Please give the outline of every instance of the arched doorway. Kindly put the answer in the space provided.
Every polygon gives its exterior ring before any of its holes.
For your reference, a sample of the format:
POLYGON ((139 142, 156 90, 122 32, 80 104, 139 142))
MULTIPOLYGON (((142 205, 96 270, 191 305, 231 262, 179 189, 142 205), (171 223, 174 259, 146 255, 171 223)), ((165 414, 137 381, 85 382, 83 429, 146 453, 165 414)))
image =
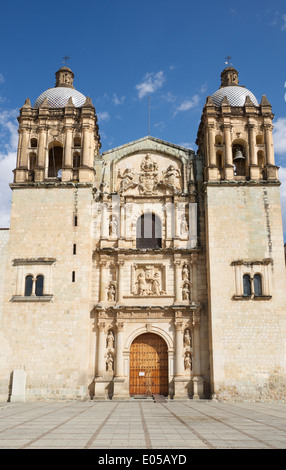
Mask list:
POLYGON ((135 396, 150 396, 155 394, 168 395, 168 356, 167 345, 162 337, 153 333, 146 333, 137 337, 133 342, 130 349, 130 395, 135 396))

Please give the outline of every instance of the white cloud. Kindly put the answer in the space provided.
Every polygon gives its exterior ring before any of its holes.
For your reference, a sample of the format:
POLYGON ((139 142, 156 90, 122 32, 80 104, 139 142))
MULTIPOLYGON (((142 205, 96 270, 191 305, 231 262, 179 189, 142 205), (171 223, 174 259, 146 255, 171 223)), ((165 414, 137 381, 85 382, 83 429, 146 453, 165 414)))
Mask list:
POLYGON ((0 134, 1 148, 2 150, 0 154, 0 227, 9 227, 10 221, 11 195, 11 190, 9 187, 9 183, 13 182, 13 175, 12 171, 16 165, 18 138, 18 131, 17 133, 18 125, 16 119, 19 110, 13 110, 11 111, 5 111, 0 113, 0 134))
POLYGON ((185 111, 192 109, 198 105, 200 101, 200 96, 197 94, 195 94, 191 99, 187 99, 182 102, 175 110, 174 115, 178 114, 178 112, 185 111))
POLYGON ((285 154, 286 157, 286 117, 280 117, 282 118, 278 118, 276 122, 274 122, 273 138, 274 142, 274 147, 275 153, 282 155, 285 154))
MULTIPOLYGON (((282 117, 277 119, 274 123, 273 137, 275 154, 279 155, 282 161, 283 159, 286 163, 286 117, 282 117)), ((276 162, 280 166, 279 173, 279 177, 281 184, 280 188, 281 202, 282 214, 284 233, 286 237, 286 167, 276 162)))
POLYGON ((0 73, 0 84, 4 83, 5 81, 5 79, 2 73, 0 73))
POLYGON ((160 71, 156 73, 147 73, 144 78, 142 82, 136 85, 136 90, 138 91, 138 95, 140 99, 144 97, 149 94, 153 93, 163 86, 163 85, 165 81, 164 71, 160 71))
POLYGON ((285 30, 286 28, 286 14, 285 14, 282 16, 283 24, 281 28, 283 30, 285 30))
POLYGON ((101 112, 97 113, 98 120, 101 121, 108 121, 110 118, 109 113, 106 111, 101 112))
POLYGON ((126 98, 125 96, 120 97, 119 98, 115 92, 113 95, 113 102, 115 106, 117 106, 123 104, 126 98))

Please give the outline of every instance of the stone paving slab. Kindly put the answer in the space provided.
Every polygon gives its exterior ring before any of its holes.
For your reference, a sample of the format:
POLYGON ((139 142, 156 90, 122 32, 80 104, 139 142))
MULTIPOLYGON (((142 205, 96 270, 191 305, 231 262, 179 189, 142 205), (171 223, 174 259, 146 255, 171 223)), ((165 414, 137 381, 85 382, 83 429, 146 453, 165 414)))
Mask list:
POLYGON ((286 449, 286 403, 217 403, 210 401, 198 401, 188 400, 160 402, 145 401, 61 402, 0 403, 0 449, 145 449, 152 450, 165 449, 286 449))

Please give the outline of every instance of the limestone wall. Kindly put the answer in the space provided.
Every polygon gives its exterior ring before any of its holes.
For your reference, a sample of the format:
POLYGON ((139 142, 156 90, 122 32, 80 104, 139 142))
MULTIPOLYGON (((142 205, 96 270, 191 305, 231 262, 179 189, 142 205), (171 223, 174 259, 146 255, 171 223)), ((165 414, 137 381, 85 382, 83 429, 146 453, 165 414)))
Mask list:
POLYGON ((213 392, 221 399, 286 399, 286 364, 285 337, 286 329, 285 266, 279 188, 275 186, 249 186, 243 185, 218 187, 208 185, 206 196, 206 219, 207 227, 210 333, 210 343, 212 367, 212 380, 213 392), (251 270, 262 273, 263 283, 267 272, 269 293, 265 288, 261 298, 244 298, 237 290, 240 275, 251 270))
POLYGON ((0 394, 2 399, 7 399, 10 373, 17 367, 25 368, 27 375, 27 399, 53 396, 57 398, 83 396, 88 394, 87 385, 92 381, 95 347, 90 336, 92 325, 90 298, 91 244, 91 219, 92 193, 90 188, 59 187, 51 189, 41 188, 14 189, 13 196, 9 251, 7 255, 7 267, 2 328, 2 344, 6 345, 2 353, 2 366, 0 370, 0 394), (23 278, 28 272, 35 276, 44 270, 46 274, 45 278, 46 298, 24 299, 23 294, 23 278), (75 214, 78 218, 77 226, 73 225, 75 214), (76 255, 73 254, 73 244, 76 244, 76 255), (75 271, 75 282, 72 281, 72 271, 75 271))
POLYGON ((1 325, 2 314, 2 310, 3 298, 5 282, 6 268, 7 247, 9 239, 9 229, 0 229, 0 323, 1 325))

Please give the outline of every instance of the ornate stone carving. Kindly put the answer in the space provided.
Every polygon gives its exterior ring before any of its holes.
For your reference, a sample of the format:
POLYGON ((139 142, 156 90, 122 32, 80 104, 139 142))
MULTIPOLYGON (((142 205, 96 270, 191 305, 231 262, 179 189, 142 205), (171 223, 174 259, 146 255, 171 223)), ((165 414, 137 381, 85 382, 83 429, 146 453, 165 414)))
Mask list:
POLYGON ((157 194, 158 176, 158 164, 152 160, 152 158, 147 154, 145 158, 142 162, 140 168, 141 172, 139 176, 139 193, 147 195, 150 194, 157 194))
POLYGON ((188 235, 189 231, 189 227, 187 219, 185 215, 182 215, 180 226, 180 234, 181 238, 186 238, 188 235))
POLYGON ((163 179, 164 183, 173 187, 173 188, 180 189, 181 185, 180 184, 179 179, 181 175, 179 170, 173 165, 170 165, 167 169, 163 174, 163 179))
POLYGON ((184 332, 184 346, 187 348, 191 348, 192 346, 192 341, 191 334, 189 329, 186 329, 184 332))
POLYGON ((109 235, 112 237, 117 237, 118 233, 118 225, 116 216, 112 215, 114 216, 111 216, 109 226, 109 235))
POLYGON ((163 276, 164 278, 162 266, 141 265, 133 267, 134 275, 134 279, 133 294, 141 296, 151 296, 149 295, 157 296, 164 295, 166 291, 162 290, 163 276))
POLYGON ((182 280, 185 281, 189 281, 190 279, 190 273, 188 265, 185 263, 182 268, 182 280))
POLYGON ((184 366, 185 370, 192 370, 192 357, 190 352, 188 350, 185 354, 184 361, 184 366))
POLYGON ((120 185, 119 188, 120 191, 123 191, 134 184, 134 173, 133 169, 127 168, 126 168, 123 173, 122 175, 120 170, 119 169, 117 177, 121 179, 120 185))
POLYGON ((116 300, 116 283, 114 282, 110 282, 108 289, 107 296, 109 302, 115 302, 116 300))
POLYGON ((113 370, 113 364, 114 362, 113 357, 111 353, 110 352, 107 356, 106 363, 106 371, 108 372, 112 372, 113 370))
POLYGON ((109 350, 114 348, 114 335, 112 330, 109 330, 107 336, 107 349, 109 349, 109 350))
POLYGON ((185 283, 183 284, 182 293, 182 299, 185 301, 189 301, 190 299, 190 292, 189 283, 185 283))

